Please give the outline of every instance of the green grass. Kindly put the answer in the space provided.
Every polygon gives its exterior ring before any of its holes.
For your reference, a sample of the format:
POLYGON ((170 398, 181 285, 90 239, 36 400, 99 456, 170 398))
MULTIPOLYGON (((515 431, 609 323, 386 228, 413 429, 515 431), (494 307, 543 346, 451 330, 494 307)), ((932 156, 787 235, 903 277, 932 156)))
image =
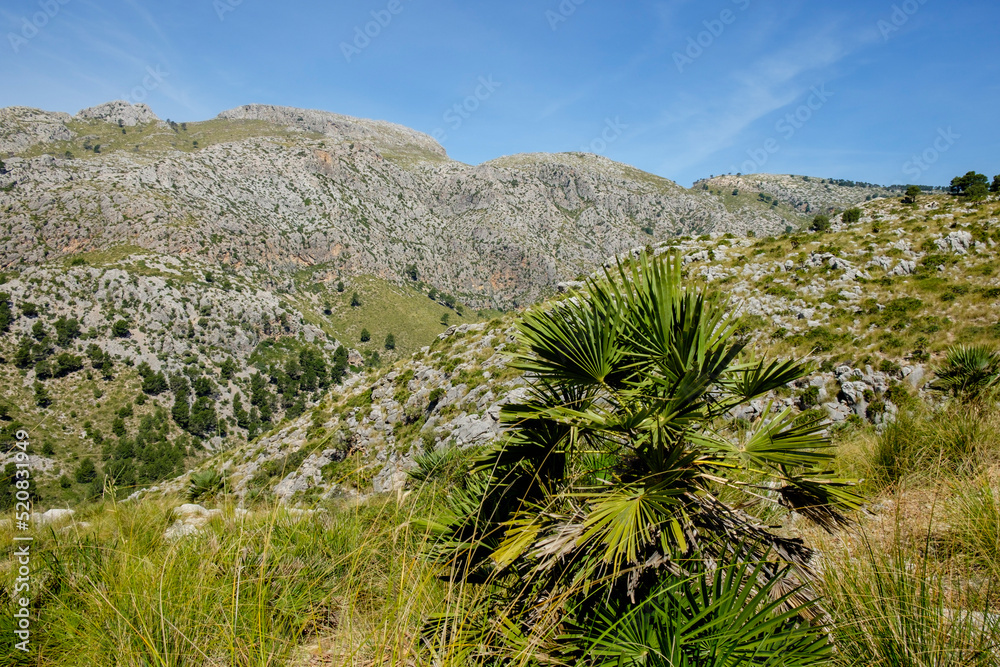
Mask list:
POLYGON ((956 573, 937 569, 924 552, 896 543, 886 552, 871 544, 863 544, 857 551, 841 550, 826 559, 824 589, 834 622, 833 633, 838 649, 837 664, 846 666, 865 665, 892 667, 992 666, 997 664, 1000 641, 1000 617, 995 608, 997 590, 980 593, 955 592, 950 580, 956 573))
POLYGON ((434 301, 412 284, 400 285, 372 276, 344 278, 345 288, 343 294, 336 291, 336 280, 320 284, 319 290, 311 293, 311 299, 297 298, 295 305, 305 313, 307 321, 321 327, 352 349, 378 351, 384 360, 400 359, 430 344, 448 327, 440 323, 441 317, 447 313, 450 325, 474 323, 487 319, 493 315, 493 311, 480 313, 470 308, 463 309, 464 315, 434 301), (390 352, 383 347, 388 333, 395 334, 396 349, 390 352), (366 344, 360 341, 361 329, 368 329, 372 338, 366 344), (350 307, 353 292, 359 293, 362 306, 350 307), (332 314, 326 316, 323 311, 328 302, 332 314))
MULTIPOLYGON (((228 506, 197 535, 171 542, 162 535, 174 519, 169 503, 99 504, 79 513, 90 525, 72 524, 68 530, 38 530, 33 545, 33 654, 23 655, 6 641, 0 647, 0 663, 11 665, 119 665, 128 667, 198 665, 271 665, 306 664, 310 652, 336 661, 332 664, 369 664, 374 657, 399 665, 417 646, 417 630, 442 597, 442 586, 417 556, 427 537, 412 521, 423 501, 414 496, 404 500, 388 497, 360 505, 333 506, 311 517, 290 515, 280 508, 262 507, 244 517, 228 506)), ((14 576, 9 569, 1 576, 4 607, 8 607, 14 576)), ((5 637, 11 636, 11 615, 5 612, 0 623, 5 637)), ((4 542, 10 545, 11 531, 0 529, 4 542)))
POLYGON ((978 406, 967 406, 951 403, 944 409, 934 410, 918 401, 903 407, 895 423, 880 432, 869 430, 857 435, 855 440, 842 446, 842 459, 858 477, 867 480, 871 491, 877 493, 906 485, 931 483, 944 474, 950 477, 973 478, 1000 462, 1000 412, 978 406))
POLYGON ((954 485, 945 509, 950 530, 947 539, 953 549, 963 554, 968 562, 973 567, 991 577, 994 582, 1000 582, 1000 481, 996 472, 992 474, 985 472, 977 477, 961 480, 954 485))
POLYGON ((936 410, 913 399, 904 403, 899 422, 880 434, 865 428, 844 433, 838 444, 838 465, 848 475, 868 476, 865 488, 872 503, 872 514, 857 516, 858 524, 849 534, 836 538, 817 535, 822 556, 822 591, 833 622, 833 636, 838 644, 838 665, 917 666, 996 665, 1000 655, 1000 439, 996 436, 1000 405, 986 403, 974 408, 952 403, 936 410))
MULTIPOLYGON (((28 158, 46 154, 61 157, 68 151, 77 159, 91 159, 99 155, 92 149, 85 149, 85 143, 95 146, 100 145, 102 154, 120 151, 142 154, 156 154, 171 150, 193 152, 215 144, 231 142, 257 137, 273 137, 282 141, 304 135, 263 121, 214 119, 206 121, 186 123, 186 130, 179 125, 177 131, 154 123, 132 127, 120 128, 116 125, 96 120, 72 120, 67 123, 67 127, 77 134, 73 140, 34 145, 18 156, 28 158)), ((306 137, 316 139, 323 138, 320 134, 306 133, 306 137)))

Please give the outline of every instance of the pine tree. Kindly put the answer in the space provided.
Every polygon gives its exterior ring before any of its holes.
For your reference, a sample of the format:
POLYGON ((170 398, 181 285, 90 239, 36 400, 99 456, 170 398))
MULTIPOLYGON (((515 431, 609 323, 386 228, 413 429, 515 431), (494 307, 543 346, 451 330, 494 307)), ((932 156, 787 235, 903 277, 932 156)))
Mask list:
POLYGON ((177 425, 183 429, 187 429, 190 422, 190 408, 188 400, 188 393, 184 391, 175 394, 175 401, 171 411, 171 415, 177 425))
POLYGON ((333 365, 331 371, 331 383, 339 384, 345 375, 349 365, 347 350, 345 346, 341 345, 335 351, 333 359, 333 365))
POLYGON ((97 476, 96 468, 92 459, 88 457, 83 460, 75 471, 75 479, 78 483, 85 484, 94 481, 97 476))
POLYGON ((52 401, 47 390, 43 384, 39 382, 35 382, 34 387, 34 399, 37 406, 45 409, 51 405, 52 401))

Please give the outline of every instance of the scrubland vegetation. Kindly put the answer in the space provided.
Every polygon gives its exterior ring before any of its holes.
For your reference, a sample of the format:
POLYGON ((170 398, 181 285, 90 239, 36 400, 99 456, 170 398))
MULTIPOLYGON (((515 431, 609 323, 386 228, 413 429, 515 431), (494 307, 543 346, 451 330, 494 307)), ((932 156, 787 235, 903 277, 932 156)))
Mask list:
MULTIPOLYGON (((36 529, 33 608, 38 618, 31 661, 4 644, 2 658, 8 664, 233 665, 732 665, 749 664, 996 665, 1000 655, 1000 417, 997 354, 989 347, 954 347, 938 365, 930 394, 896 393, 897 419, 885 426, 850 420, 827 434, 804 413, 735 423, 725 417, 727 409, 808 370, 752 357, 738 323, 692 292, 679 292, 667 266, 639 264, 628 288, 593 284, 583 298, 526 314, 515 365, 536 377, 530 400, 503 409, 512 436, 488 450, 437 449, 419 457, 405 489, 377 497, 326 499, 308 511, 286 509, 262 497, 245 509, 236 507, 224 476, 198 474, 191 480, 190 497, 221 510, 192 536, 166 537, 182 497, 116 502, 113 495, 79 510, 74 522, 36 529), (609 318, 610 294, 630 305, 609 318)), ((3 604, 11 605, 12 573, 3 576, 3 604)))

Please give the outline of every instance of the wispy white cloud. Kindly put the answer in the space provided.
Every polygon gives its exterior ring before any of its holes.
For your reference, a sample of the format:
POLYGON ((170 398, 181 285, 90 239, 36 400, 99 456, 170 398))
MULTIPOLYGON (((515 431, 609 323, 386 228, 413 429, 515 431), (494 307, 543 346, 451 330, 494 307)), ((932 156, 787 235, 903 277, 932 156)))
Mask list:
POLYGON ((720 151, 733 146, 746 131, 757 122, 783 108, 802 100, 814 84, 837 77, 833 67, 856 48, 856 42, 838 36, 837 25, 829 25, 822 30, 808 35, 787 46, 758 57, 745 67, 734 69, 726 79, 733 89, 726 95, 687 93, 663 112, 656 122, 650 124, 642 131, 659 135, 670 134, 674 145, 661 167, 662 173, 676 173, 700 164, 720 151))

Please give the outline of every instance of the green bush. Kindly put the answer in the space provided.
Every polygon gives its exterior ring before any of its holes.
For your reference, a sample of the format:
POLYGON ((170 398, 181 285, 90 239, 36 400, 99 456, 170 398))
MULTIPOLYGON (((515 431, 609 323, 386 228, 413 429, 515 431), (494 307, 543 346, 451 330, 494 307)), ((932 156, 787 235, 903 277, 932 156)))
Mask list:
POLYGON ((807 410, 818 405, 819 403, 819 395, 820 391, 818 387, 812 386, 808 386, 802 393, 799 398, 800 409, 807 410))
POLYGON ((427 408, 428 412, 433 411, 446 393, 442 387, 435 387, 430 393, 428 399, 428 406, 427 408))
POLYGON ((936 371, 937 379, 931 384, 931 388, 946 392, 964 401, 975 401, 991 393, 1000 383, 1000 353, 986 346, 959 346, 950 348, 944 362, 936 371))
POLYGON ((842 213, 841 218, 844 223, 855 223, 859 222, 862 213, 860 209, 855 207, 848 209, 842 213))
POLYGON ((829 231, 831 228, 831 223, 829 217, 825 215, 819 214, 814 217, 810 226, 810 229, 815 232, 821 233, 829 231))
POLYGON ((189 482, 189 486, 187 494, 189 499, 193 501, 205 497, 211 496, 224 489, 227 479, 224 473, 214 469, 208 469, 191 474, 189 482))

